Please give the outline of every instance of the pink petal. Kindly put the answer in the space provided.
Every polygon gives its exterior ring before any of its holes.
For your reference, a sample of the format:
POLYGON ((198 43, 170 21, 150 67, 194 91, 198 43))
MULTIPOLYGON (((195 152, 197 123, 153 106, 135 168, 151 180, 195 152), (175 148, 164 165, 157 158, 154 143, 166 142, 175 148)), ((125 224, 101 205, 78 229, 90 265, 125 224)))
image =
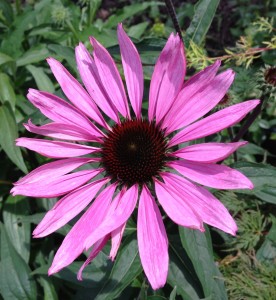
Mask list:
POLYGON ((125 32, 123 28, 122 24, 119 24, 117 30, 118 39, 120 47, 122 62, 128 93, 132 107, 134 111, 137 118, 141 118, 141 112, 143 93, 144 86, 143 77, 143 70, 141 60, 139 55, 135 46, 125 32))
POLYGON ((186 69, 186 62, 184 54, 184 48, 183 44, 178 35, 171 34, 166 44, 159 57, 155 66, 151 81, 150 87, 149 98, 149 111, 148 113, 149 121, 152 121, 155 116, 157 124, 159 123, 170 108, 175 98, 178 94, 181 89, 184 80, 186 69))
POLYGON ((15 141, 17 146, 21 146, 36 152, 44 156, 52 158, 61 158, 81 156, 95 152, 99 150, 98 148, 83 145, 64 142, 46 140, 29 138, 19 138, 15 141))
POLYGON ((168 241, 165 229, 160 212, 155 202, 148 189, 144 186, 141 193, 138 211, 137 230, 139 253, 144 271, 151 285, 154 290, 158 289, 164 286, 167 278, 169 261, 168 250, 168 241))
POLYGON ((111 233, 111 247, 110 254, 109 256, 113 262, 117 254, 119 247, 120 246, 123 235, 126 225, 126 223, 125 223, 113 231, 111 233))
POLYGON ((34 231, 33 234, 35 238, 43 237, 48 235, 55 231, 67 223, 73 218, 81 212, 93 199, 102 186, 107 183, 110 179, 103 179, 87 184, 73 191, 69 194, 59 200, 51 210, 47 213, 43 219, 38 225, 34 231))
POLYGON ((133 185, 120 197, 115 198, 110 207, 110 209, 101 225, 86 239, 85 244, 85 248, 88 249, 96 242, 122 225, 126 222, 132 213, 135 208, 137 202, 138 192, 138 185, 133 185))
POLYGON ((248 178, 238 171, 223 165, 219 165, 211 163, 209 164, 205 164, 188 161, 176 161, 168 163, 168 166, 176 170, 184 176, 200 184, 211 187, 219 189, 252 189, 255 187, 252 183, 248 178))
POLYGON ((168 216, 177 224, 182 226, 200 230, 200 231, 204 231, 204 228, 201 219, 193 209, 184 201, 179 196, 175 194, 170 185, 165 184, 155 179, 155 189, 158 200, 161 205, 168 216))
POLYGON ((57 197, 65 194, 81 186, 96 176, 101 172, 103 172, 103 169, 98 169, 96 170, 84 170, 69 174, 56 178, 48 178, 42 181, 26 184, 16 185, 11 191, 13 195, 22 195, 32 197, 41 197, 48 198, 57 197))
POLYGON ((235 143, 207 143, 191 145, 178 150, 170 154, 172 156, 179 157, 186 160, 204 163, 214 163, 223 160, 237 150, 238 148, 247 144, 247 142, 237 142, 235 143))
POLYGON ((90 41, 94 49, 94 58, 97 69, 102 83, 109 97, 112 101, 117 109, 122 115, 122 116, 126 118, 130 118, 129 110, 128 106, 127 99, 124 88, 123 83, 117 68, 112 58, 106 49, 95 39, 91 37, 90 41))
POLYGON ((205 86, 200 89, 192 96, 188 93, 187 93, 185 87, 181 92, 175 101, 170 112, 166 118, 169 120, 167 126, 167 135, 173 131, 188 125, 195 121, 203 116, 216 106, 219 102, 225 95, 228 90, 234 79, 234 72, 231 70, 227 70, 217 76, 205 86))
POLYGON ((85 90, 81 85, 68 71, 62 64, 53 58, 48 58, 47 61, 56 79, 60 85, 64 93, 69 100, 84 113, 88 116, 93 120, 104 127, 106 127, 106 123, 96 105, 85 90))
POLYGON ((46 92, 43 92, 32 89, 29 89, 29 93, 28 93, 27 97, 33 105, 37 107, 44 115, 55 122, 59 123, 63 123, 71 125, 75 125, 84 129, 94 135, 98 137, 102 137, 103 135, 95 125, 89 121, 89 119, 81 112, 73 106, 68 103, 62 99, 56 96, 46 92))
POLYGON ((26 129, 30 132, 46 136, 53 138, 66 140, 77 141, 90 141, 94 142, 98 141, 98 138, 97 138, 84 129, 80 127, 74 126, 76 125, 57 123, 50 123, 45 125, 39 126, 34 125, 31 121, 30 119, 27 124, 23 124, 26 129))
POLYGON ((192 97, 203 89, 214 79, 219 68, 221 63, 220 61, 216 61, 213 65, 207 67, 203 70, 191 77, 188 81, 184 83, 183 87, 179 94, 173 103, 168 113, 164 118, 164 120, 162 123, 162 127, 163 129, 167 128, 167 132, 170 132, 171 128, 167 124, 171 124, 171 119, 173 115, 174 118, 174 112, 176 112, 181 109, 183 105, 185 105, 182 100, 181 102, 182 97, 186 97, 186 99, 188 99, 192 97))
POLYGON ((69 159, 65 159, 59 160, 45 164, 44 165, 37 168, 24 177, 19 180, 19 181, 14 184, 16 185, 23 184, 27 184, 36 182, 40 182, 45 180, 49 178, 53 178, 54 179, 59 177, 70 172, 79 167, 87 163, 95 161, 99 161, 98 160, 97 158, 67 158, 69 159))
POLYGON ((102 85, 100 77, 94 61, 88 51, 81 42, 76 48, 76 59, 80 75, 83 82, 86 88, 93 99, 105 114, 117 123, 119 122, 119 119, 116 108, 110 99, 105 90, 103 85, 102 85))
POLYGON ((221 110, 187 127, 178 133, 173 137, 169 143, 169 147, 195 139, 201 138, 220 131, 237 123, 244 118, 244 116, 260 103, 260 100, 252 100, 237 104, 221 110))
MULTIPOLYGON (((82 281, 82 273, 85 267, 90 264, 92 260, 96 257, 106 244, 110 237, 107 235, 102 239, 95 243, 92 250, 91 251, 88 258, 87 259, 81 267, 79 271, 78 272, 77 276, 78 280, 82 281)), ((48 272, 50 276, 51 275, 50 268, 48 272)))
MULTIPOLYGON (((52 274, 57 272, 61 269, 72 263, 84 250, 84 243, 87 237, 101 224, 105 217, 110 207, 111 202, 116 188, 116 184, 112 184, 104 189, 99 195, 88 209, 83 215, 76 223, 64 239, 55 256, 51 267, 49 271, 51 275, 52 274)), ((97 243, 99 243, 105 238, 101 239, 94 245, 93 249, 97 248, 97 243)))
POLYGON ((237 230, 237 226, 234 220, 229 213, 222 203, 212 195, 209 191, 190 182, 182 177, 175 174, 169 173, 163 173, 162 176, 166 184, 171 186, 175 193, 181 198, 193 209, 194 209, 203 221, 204 222, 210 225, 220 229, 235 236, 237 230))

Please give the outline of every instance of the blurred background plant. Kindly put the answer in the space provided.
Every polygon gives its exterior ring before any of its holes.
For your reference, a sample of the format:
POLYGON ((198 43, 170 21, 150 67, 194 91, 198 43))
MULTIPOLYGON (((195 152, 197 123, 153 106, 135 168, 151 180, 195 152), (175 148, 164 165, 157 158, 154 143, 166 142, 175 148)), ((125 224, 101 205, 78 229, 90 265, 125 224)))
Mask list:
MULTIPOLYGON (((0 192, 1 226, 0 299, 200 299, 242 299, 275 299, 276 289, 275 283, 276 237, 275 207, 276 201, 276 66, 276 3, 272 0, 233 0, 229 1, 209 0, 173 1, 185 43, 188 62, 188 77, 219 58, 223 61, 223 68, 233 68, 236 73, 236 79, 228 94, 216 109, 249 99, 260 98, 263 102, 262 111, 244 137, 249 143, 237 152, 237 161, 232 157, 225 161, 246 174, 255 184, 254 191, 223 191, 214 193, 224 203, 235 217, 239 226, 238 237, 234 238, 212 228, 203 234, 180 228, 165 220, 169 232, 170 248, 170 270, 167 284, 162 290, 152 291, 144 277, 137 252, 136 223, 133 219, 129 221, 119 254, 114 265, 108 259, 108 248, 103 251, 85 271, 83 281, 76 281, 76 273, 86 255, 65 270, 51 277, 47 277, 47 269, 63 237, 71 229, 71 224, 65 226, 59 232, 40 240, 30 239, 33 226, 39 222, 46 211, 55 203, 56 199, 42 199, 38 200, 8 196, 12 183, 31 170, 47 161, 33 152, 15 147, 14 141, 19 135, 31 136, 21 125, 31 118, 34 124, 41 125, 47 121, 25 98, 28 88, 36 88, 56 94, 65 98, 50 71, 45 59, 50 56, 62 61, 77 78, 74 49, 80 40, 89 48, 89 36, 95 36, 111 53, 121 69, 116 32, 117 24, 121 21, 135 43, 142 58, 146 87, 143 107, 146 108, 149 83, 154 64, 169 34, 175 29, 163 1, 117 0, 25 0, 0 0, 0 192), (197 243, 196 252, 191 251, 191 245, 197 243)), ((230 130, 210 137, 207 141, 230 141, 238 134, 240 124, 230 130)))

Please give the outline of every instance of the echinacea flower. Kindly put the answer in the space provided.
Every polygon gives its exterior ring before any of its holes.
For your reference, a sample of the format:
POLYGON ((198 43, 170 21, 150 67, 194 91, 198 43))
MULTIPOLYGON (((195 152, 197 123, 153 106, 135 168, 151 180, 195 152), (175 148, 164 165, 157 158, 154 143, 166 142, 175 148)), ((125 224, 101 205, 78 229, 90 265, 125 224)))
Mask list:
POLYGON ((69 102, 47 92, 30 89, 27 98, 52 122, 38 127, 30 121, 25 126, 28 131, 54 139, 19 138, 16 144, 55 160, 37 168, 15 184, 12 193, 35 197, 62 197, 46 215, 34 231, 34 237, 43 237, 59 229, 90 205, 68 233, 54 258, 49 274, 55 273, 73 262, 82 252, 92 248, 91 252, 78 274, 79 280, 83 269, 101 250, 111 238, 111 260, 115 258, 128 219, 138 204, 138 219, 137 223, 138 245, 142 266, 153 289, 157 289, 165 285, 168 269, 168 241, 159 206, 163 208, 169 218, 179 225, 204 231, 203 222, 233 235, 238 231, 235 222, 227 210, 204 186, 220 189, 232 189, 253 188, 253 184, 241 173, 227 166, 215 163, 222 161, 246 142, 189 144, 190 141, 211 135, 237 123, 258 104, 260 100, 252 100, 231 106, 206 116, 223 98, 233 81, 235 75, 231 69, 217 74, 220 66, 219 60, 184 82, 186 63, 183 45, 178 35, 171 34, 155 65, 150 84, 148 113, 142 115, 143 83, 143 70, 138 52, 120 24, 117 29, 127 93, 115 63, 105 48, 96 39, 90 38, 94 50, 92 57, 81 42, 76 48, 76 61, 84 87, 57 61, 51 57, 47 61, 69 102))

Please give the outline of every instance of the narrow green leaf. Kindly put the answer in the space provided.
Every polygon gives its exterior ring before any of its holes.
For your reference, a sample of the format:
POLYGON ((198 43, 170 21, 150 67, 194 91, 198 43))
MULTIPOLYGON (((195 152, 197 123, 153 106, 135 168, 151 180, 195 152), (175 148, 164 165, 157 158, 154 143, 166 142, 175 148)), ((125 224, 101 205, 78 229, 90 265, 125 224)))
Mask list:
POLYGON ((29 215, 29 203, 27 199, 23 197, 19 196, 9 196, 5 202, 4 205, 3 215, 4 225, 11 242, 17 251, 19 253, 26 263, 28 263, 30 255, 30 243, 31 231, 30 233, 31 228, 30 223, 22 221, 23 216, 29 215))
POLYGON ((24 66, 30 64, 36 63, 46 59, 50 54, 45 44, 42 44, 35 47, 33 47, 22 55, 16 62, 17 66, 24 66))
POLYGON ((40 67, 36 67, 32 65, 25 66, 32 75, 36 83, 39 90, 48 91, 46 92, 54 93, 55 89, 53 84, 49 77, 48 76, 44 71, 44 69, 40 67))
POLYGON ((121 246, 120 251, 116 259, 112 269, 111 273, 108 278, 103 284, 101 289, 92 299, 99 300, 110 300, 114 299, 119 296, 122 291, 142 272, 142 268, 138 251, 138 246, 137 241, 134 234, 128 237, 121 246))
POLYGON ((36 300, 37 298, 37 294, 36 285, 31 275, 31 271, 29 267, 15 249, 10 241, 10 240, 2 223, 0 223, 1 239, 0 254, 1 252, 1 266, 0 270, 1 278, 0 284, 1 288, 1 292, 4 299, 23 300, 21 299, 36 300))
POLYGON ((169 300, 175 300, 176 299, 176 295, 177 287, 175 286, 170 294, 170 296, 169 300))
POLYGON ((201 283, 204 293, 205 298, 210 297, 210 299, 227 299, 226 291, 224 285, 223 278, 214 262, 212 251, 209 238, 208 233, 203 233, 197 230, 192 230, 188 228, 179 227, 179 232, 182 244, 189 257, 193 264, 196 273, 201 283))
POLYGON ((13 18, 13 11, 12 6, 10 1, 6 0, 1 0, 0 3, 0 10, 2 13, 2 17, 3 15, 5 25, 9 26, 10 25, 11 25, 13 18))
POLYGON ((16 100, 16 96, 10 80, 9 76, 4 73, 0 73, 0 101, 3 103, 8 102, 14 111, 16 100))
POLYGON ((42 285, 43 289, 43 294, 44 300, 57 300, 59 299, 56 291, 55 287, 49 278, 45 277, 41 277, 39 280, 41 285, 42 285))
POLYGON ((191 22, 191 23, 186 32, 186 38, 189 40, 187 41, 191 40, 195 43, 199 45, 202 43, 207 33, 213 19, 220 0, 200 0, 195 7, 195 13, 191 22))
POLYGON ((18 138, 18 131, 17 124, 16 124, 14 116, 8 104, 4 104, 4 105, 0 107, 0 144, 8 156, 18 167, 20 169, 25 173, 27 173, 27 169, 22 156, 21 151, 19 147, 15 146, 15 139, 18 138))

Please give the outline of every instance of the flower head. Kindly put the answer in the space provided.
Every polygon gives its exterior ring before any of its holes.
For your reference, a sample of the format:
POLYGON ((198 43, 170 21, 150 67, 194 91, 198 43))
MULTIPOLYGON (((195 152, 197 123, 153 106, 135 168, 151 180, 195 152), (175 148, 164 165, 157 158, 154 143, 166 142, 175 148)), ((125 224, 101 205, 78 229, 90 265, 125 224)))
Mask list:
POLYGON ((161 288, 166 282, 168 267, 168 241, 159 206, 163 208, 169 218, 179 225, 204 231, 203 222, 235 236, 237 226, 227 210, 204 186, 221 189, 253 188, 252 184, 242 173, 218 163, 246 143, 206 143, 190 145, 186 142, 213 134, 237 123, 258 104, 257 99, 230 106, 204 118, 223 98, 235 78, 232 69, 217 74, 220 64, 219 60, 192 77, 188 81, 184 81, 186 66, 183 44, 177 35, 171 34, 155 65, 149 92, 149 105, 147 114, 142 114, 143 84, 143 70, 138 52, 120 24, 117 29, 127 92, 114 62, 107 50, 95 39, 90 38, 94 51, 92 57, 81 42, 76 48, 76 59, 80 75, 85 88, 55 59, 49 58, 48 63, 69 102, 49 93, 30 89, 27 98, 52 122, 38 127, 30 121, 25 126, 28 131, 55 139, 18 138, 17 144, 56 160, 34 170, 15 184, 12 193, 36 197, 62 197, 46 215, 34 231, 34 237, 44 237, 63 226, 89 206, 67 235, 55 256, 49 274, 57 272, 71 263, 85 250, 92 248, 90 255, 77 275, 80 280, 82 270, 99 252, 111 238, 111 259, 115 258, 127 221, 138 204, 137 234, 140 257, 146 275, 153 289, 161 288))

